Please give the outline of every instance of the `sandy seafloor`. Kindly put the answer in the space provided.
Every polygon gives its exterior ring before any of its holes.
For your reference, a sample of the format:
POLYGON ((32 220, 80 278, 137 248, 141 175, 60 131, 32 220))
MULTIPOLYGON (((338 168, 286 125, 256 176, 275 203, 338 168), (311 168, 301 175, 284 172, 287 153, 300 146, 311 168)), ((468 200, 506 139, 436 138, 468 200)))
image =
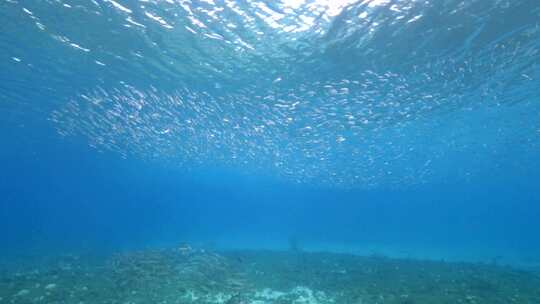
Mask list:
POLYGON ((497 304, 520 303, 535 304, 540 303, 540 273, 491 263, 464 263, 428 260, 400 259, 376 255, 368 256, 334 253, 296 251, 242 250, 213 251, 191 248, 188 244, 173 248, 125 252, 96 256, 69 255, 22 259, 16 262, 2 263, 0 275, 0 303, 117 303, 121 304, 166 303, 284 304, 289 303, 302 304, 330 303, 373 304, 476 303, 497 304))

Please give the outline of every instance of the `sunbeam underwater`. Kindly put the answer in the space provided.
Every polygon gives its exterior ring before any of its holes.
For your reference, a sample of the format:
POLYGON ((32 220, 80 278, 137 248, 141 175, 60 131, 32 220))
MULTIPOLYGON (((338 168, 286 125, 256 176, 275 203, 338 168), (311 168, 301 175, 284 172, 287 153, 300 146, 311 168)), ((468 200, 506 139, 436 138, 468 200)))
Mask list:
MULTIPOLYGON (((504 175, 507 171, 526 170, 528 165, 509 160, 509 149, 531 158, 539 152, 540 135, 537 97, 539 87, 539 11, 535 1, 300 1, 291 1, 109 1, 73 3, 59 1, 21 2, 4 0, 1 19, 5 20, 2 68, 4 77, 0 89, 3 99, 22 99, 19 111, 50 110, 48 118, 54 122, 61 136, 84 135, 91 146, 99 150, 112 150, 124 156, 165 162, 185 167, 213 163, 243 170, 269 172, 293 181, 357 188, 373 187, 382 184, 400 187, 433 181, 463 180, 486 174, 504 175), (27 82, 39 84, 32 90, 59 99, 46 105, 26 104, 23 96, 10 92, 10 86, 25 86, 27 82), (40 46, 40 54, 29 54, 24 44, 40 46)), ((13 112, 19 104, 2 106, 13 112)))
POLYGON ((540 304, 540 0, 0 0, 0 304, 405 304, 540 304))

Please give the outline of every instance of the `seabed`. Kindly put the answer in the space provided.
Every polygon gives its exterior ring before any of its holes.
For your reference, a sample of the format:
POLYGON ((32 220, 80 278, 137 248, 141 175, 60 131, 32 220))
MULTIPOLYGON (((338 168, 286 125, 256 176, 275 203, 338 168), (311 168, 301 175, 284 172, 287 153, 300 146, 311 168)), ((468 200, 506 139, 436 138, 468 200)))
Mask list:
POLYGON ((64 256, 44 258, 40 262, 22 263, 15 266, 5 267, 0 274, 0 303, 56 303, 91 304, 95 303, 142 304, 156 303, 161 304, 221 303, 226 304, 341 304, 456 304, 498 304, 536 304, 540 303, 540 277, 538 273, 518 270, 509 267, 490 264, 452 263, 441 261, 425 261, 406 259, 393 259, 380 256, 361 256, 333 253, 319 253, 295 251, 233 251, 215 252, 183 246, 179 248, 128 252, 100 257, 64 256))

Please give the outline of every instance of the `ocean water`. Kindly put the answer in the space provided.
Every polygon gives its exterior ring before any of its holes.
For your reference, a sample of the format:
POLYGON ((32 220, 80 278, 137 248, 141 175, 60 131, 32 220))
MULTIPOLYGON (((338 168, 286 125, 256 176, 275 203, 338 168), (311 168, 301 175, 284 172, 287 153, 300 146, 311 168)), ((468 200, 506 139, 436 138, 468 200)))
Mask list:
POLYGON ((450 303, 442 297, 453 293, 427 287, 392 293, 394 280, 409 281, 425 269, 451 282, 480 277, 496 278, 457 292, 451 303, 540 303, 538 272, 540 268, 540 3, 536 0, 107 0, 0 0, 0 271, 0 303, 450 303), (63 271, 69 268, 88 272, 69 274, 74 277, 118 278, 114 284, 101 286, 94 280, 63 290, 63 271), (224 273, 223 290, 217 295, 202 287, 218 268, 224 273), (41 278, 37 269, 51 267, 50 259, 71 256, 60 272, 41 278), (282 286, 277 283, 287 266, 301 264, 301 276, 282 286), (163 276, 176 287, 136 298, 140 286, 164 286, 163 276), (112 261, 114 276, 79 261, 83 259, 112 261), (535 277, 508 282, 489 266, 535 277), (350 275, 345 281, 311 281, 320 274, 350 275), (385 267, 407 271, 375 277, 368 276, 385 267), (279 279, 256 280, 249 276, 274 271, 279 279), (13 279, 15 270, 30 264, 31 274, 13 279), (355 277, 356 263, 366 264, 365 277, 355 277), (129 286, 124 274, 149 280, 129 286), (164 267, 131 269, 132 261, 164 267), (105 292, 112 288, 131 286, 125 294, 105 292), (89 288, 96 290, 91 296, 72 296, 89 288), (386 287, 370 292, 369 281, 386 287), (238 269, 250 279, 236 279, 238 269), (522 287, 522 298, 511 294, 522 287), (244 281, 257 282, 242 290, 244 281), (365 289, 347 292, 363 284, 365 289))

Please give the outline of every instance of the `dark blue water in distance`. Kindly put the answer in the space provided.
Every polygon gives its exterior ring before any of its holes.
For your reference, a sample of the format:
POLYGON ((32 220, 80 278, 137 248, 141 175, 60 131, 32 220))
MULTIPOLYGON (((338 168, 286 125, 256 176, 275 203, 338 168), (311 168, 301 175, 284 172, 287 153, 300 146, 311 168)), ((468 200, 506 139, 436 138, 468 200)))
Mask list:
POLYGON ((199 246, 222 249, 241 248, 288 249, 293 239, 302 249, 463 261, 498 261, 522 267, 540 266, 540 3, 535 0, 438 0, 199 0, 141 1, 129 0, 0 0, 0 260, 18 257, 66 253, 89 254, 173 246, 186 242, 199 246))

